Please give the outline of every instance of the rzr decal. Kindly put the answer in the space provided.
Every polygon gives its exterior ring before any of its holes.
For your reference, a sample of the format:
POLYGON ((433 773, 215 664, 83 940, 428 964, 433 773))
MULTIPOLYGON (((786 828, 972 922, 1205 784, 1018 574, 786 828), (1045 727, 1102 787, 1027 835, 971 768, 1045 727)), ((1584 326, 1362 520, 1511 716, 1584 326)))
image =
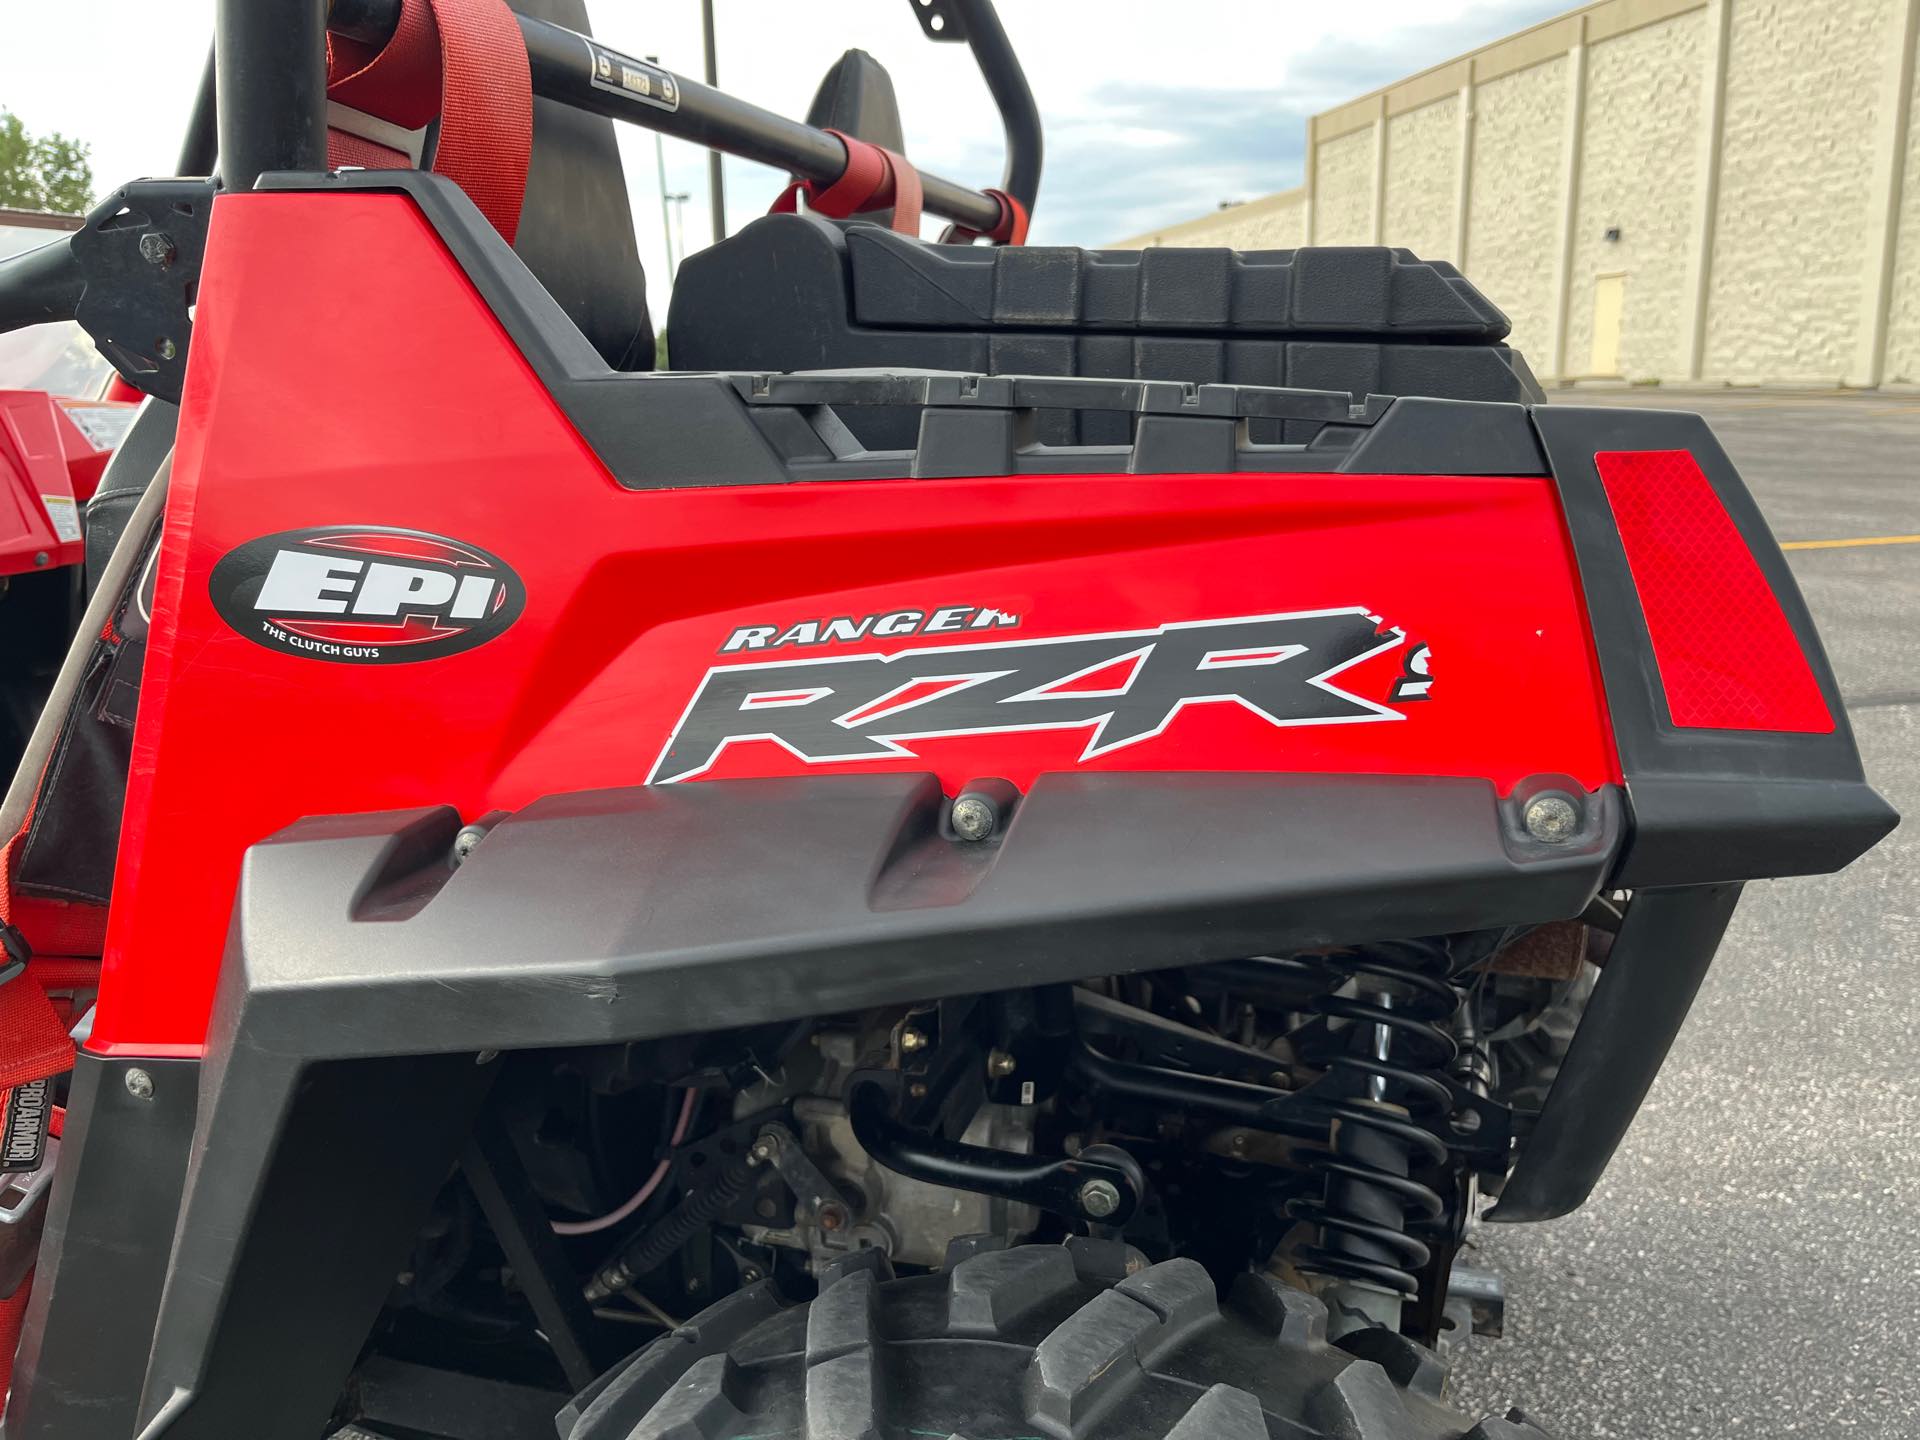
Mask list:
POLYGON ((332 526, 277 533, 248 542, 225 554, 211 572, 210 595, 217 611, 237 632, 272 650, 334 662, 371 664, 419 662, 471 649, 504 632, 520 614, 526 596, 520 580, 502 560, 475 546, 428 533, 380 526, 332 526))
POLYGON ((817 646, 869 638, 896 638, 913 635, 951 633, 1018 627, 1020 616, 993 607, 947 606, 927 610, 907 608, 855 617, 843 616, 804 620, 783 626, 772 624, 736 627, 719 649, 723 653, 817 646))
POLYGON ((1403 674, 1395 683, 1392 699, 1399 702, 1427 700, 1431 693, 1430 651, 1427 645, 1421 644, 1413 647, 1406 656, 1403 674))
POLYGON ((649 784, 693 779, 709 769, 728 745, 741 741, 770 740, 810 765, 914 756, 912 740, 956 735, 1086 727, 1090 730, 1082 761, 1158 736, 1189 705, 1233 703, 1278 727, 1401 720, 1402 713, 1340 689, 1331 681, 1342 671, 1406 641, 1361 607, 1167 624, 1142 630, 710 667, 652 769, 649 784))

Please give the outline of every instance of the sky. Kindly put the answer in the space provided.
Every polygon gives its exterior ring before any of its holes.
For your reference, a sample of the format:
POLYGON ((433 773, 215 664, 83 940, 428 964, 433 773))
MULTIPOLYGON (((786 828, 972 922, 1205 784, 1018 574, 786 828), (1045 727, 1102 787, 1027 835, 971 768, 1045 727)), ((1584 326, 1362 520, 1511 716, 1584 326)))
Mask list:
MULTIPOLYGON (((1000 0, 999 10, 1038 100, 1046 131, 1046 162, 1030 242, 1097 246, 1300 183, 1306 117, 1571 8, 1570 0, 1000 0)), ((62 0, 55 4, 9 4, 0 49, 0 102, 35 132, 61 131, 91 145, 97 191, 173 168, 211 26, 212 0, 62 0)), ((909 156, 924 169, 972 186, 998 183, 1004 152, 997 116, 965 46, 927 42, 906 0, 716 0, 720 87, 780 113, 802 117, 821 76, 845 48, 862 48, 894 76, 909 156)), ((697 78, 702 66, 698 0, 587 0, 598 38, 697 78)), ((655 293, 667 289, 660 182, 653 135, 622 124, 621 139, 642 258, 655 293)), ((684 208, 685 249, 710 241, 706 152, 671 139, 664 143, 667 190, 691 196, 684 208)), ((724 180, 730 230, 765 210, 784 178, 750 163, 728 161, 724 180)))

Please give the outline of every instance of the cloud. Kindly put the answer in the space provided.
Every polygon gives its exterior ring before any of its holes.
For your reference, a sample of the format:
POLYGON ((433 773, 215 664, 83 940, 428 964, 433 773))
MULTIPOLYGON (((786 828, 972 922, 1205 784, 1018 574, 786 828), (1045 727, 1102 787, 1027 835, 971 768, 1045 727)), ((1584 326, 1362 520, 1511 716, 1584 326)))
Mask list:
POLYGON ((1284 59, 1270 85, 1235 88, 1105 81, 1092 88, 1082 109, 1049 118, 1047 167, 1033 237, 1039 243, 1101 244, 1303 183, 1305 130, 1309 117, 1562 12, 1560 0, 1505 0, 1453 16, 1379 28, 1374 34, 1323 35, 1284 59), (1174 143, 1120 145, 1115 138, 1140 131, 1172 135, 1174 143))

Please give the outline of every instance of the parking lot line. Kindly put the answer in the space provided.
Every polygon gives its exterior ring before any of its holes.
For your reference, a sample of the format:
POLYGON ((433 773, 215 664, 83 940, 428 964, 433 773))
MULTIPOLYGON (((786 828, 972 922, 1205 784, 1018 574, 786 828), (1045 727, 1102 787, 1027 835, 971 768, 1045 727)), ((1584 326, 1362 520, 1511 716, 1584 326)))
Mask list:
POLYGON ((1810 550, 1892 545, 1920 544, 1920 534, 1912 535, 1882 536, 1839 539, 1782 542, 1782 550, 1810 550))

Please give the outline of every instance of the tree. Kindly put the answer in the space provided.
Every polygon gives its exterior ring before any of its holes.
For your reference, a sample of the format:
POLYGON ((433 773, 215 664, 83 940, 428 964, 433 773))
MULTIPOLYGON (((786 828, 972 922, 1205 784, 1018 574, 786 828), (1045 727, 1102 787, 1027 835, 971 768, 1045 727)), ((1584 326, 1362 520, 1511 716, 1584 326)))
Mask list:
POLYGON ((92 178, 88 145, 54 132, 37 138, 10 112, 0 107, 0 207, 81 214, 91 206, 92 178))

